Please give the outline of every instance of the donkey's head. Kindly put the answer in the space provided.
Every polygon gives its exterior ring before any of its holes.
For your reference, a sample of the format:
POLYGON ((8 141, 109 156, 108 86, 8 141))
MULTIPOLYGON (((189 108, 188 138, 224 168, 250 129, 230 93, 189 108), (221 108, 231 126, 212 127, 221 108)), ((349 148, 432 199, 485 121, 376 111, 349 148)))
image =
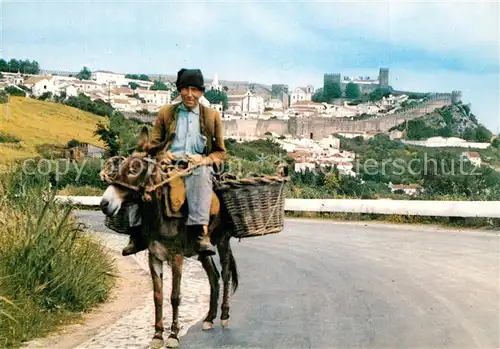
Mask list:
POLYGON ((110 216, 116 215, 125 201, 133 202, 137 202, 142 199, 148 185, 154 181, 154 177, 157 173, 156 168, 157 166, 155 158, 158 152, 162 148, 162 144, 151 146, 147 127, 145 125, 141 130, 135 150, 130 156, 126 157, 119 156, 110 158, 105 164, 100 174, 101 180, 108 182, 109 185, 103 194, 100 204, 101 209, 104 214, 110 216))

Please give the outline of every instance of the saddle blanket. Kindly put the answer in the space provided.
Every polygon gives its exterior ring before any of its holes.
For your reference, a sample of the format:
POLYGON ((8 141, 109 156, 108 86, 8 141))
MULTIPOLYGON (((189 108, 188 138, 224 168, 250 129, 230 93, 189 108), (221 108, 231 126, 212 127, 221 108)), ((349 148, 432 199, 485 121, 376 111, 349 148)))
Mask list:
MULTIPOLYGON (((188 212, 186 200, 187 198, 184 177, 178 176, 170 181, 164 189, 165 199, 166 197, 165 203, 166 215, 169 217, 176 217, 180 218, 186 216, 188 212)), ((210 209, 210 215, 216 215, 220 210, 220 202, 217 196, 213 190, 212 193, 210 209)), ((175 176, 177 170, 174 169, 170 175, 171 176, 175 176)))

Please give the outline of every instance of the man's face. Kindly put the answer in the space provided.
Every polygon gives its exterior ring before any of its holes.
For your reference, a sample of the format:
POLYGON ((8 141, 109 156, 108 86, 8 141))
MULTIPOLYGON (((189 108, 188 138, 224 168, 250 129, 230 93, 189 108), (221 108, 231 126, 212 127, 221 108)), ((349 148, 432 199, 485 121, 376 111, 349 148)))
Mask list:
POLYGON ((183 87, 180 92, 182 100, 182 101, 187 108, 191 109, 197 106, 198 102, 202 95, 202 91, 197 88, 193 87, 183 87))

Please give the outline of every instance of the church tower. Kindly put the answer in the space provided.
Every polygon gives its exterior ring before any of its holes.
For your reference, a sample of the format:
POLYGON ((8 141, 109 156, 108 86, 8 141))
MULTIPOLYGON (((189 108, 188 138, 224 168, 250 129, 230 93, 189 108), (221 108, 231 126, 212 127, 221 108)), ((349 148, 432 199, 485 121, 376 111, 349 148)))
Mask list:
POLYGON ((222 86, 219 83, 218 75, 216 73, 212 82, 211 87, 212 90, 216 90, 220 91, 222 90, 222 86))

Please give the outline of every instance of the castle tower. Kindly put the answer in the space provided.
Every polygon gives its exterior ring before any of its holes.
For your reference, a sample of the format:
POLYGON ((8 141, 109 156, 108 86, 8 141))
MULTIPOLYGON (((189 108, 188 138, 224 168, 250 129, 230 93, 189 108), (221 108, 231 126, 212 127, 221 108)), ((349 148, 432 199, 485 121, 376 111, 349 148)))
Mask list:
POLYGON ((457 90, 453 90, 451 96, 451 103, 454 104, 455 104, 461 101, 462 97, 462 92, 457 90))
POLYGON ((339 73, 325 73, 324 76, 324 83, 323 88, 328 83, 334 83, 339 85, 340 87, 341 85, 341 74, 339 73))
POLYGON ((379 87, 382 88, 388 88, 389 86, 389 68, 382 67, 384 68, 380 68, 379 73, 379 87))

